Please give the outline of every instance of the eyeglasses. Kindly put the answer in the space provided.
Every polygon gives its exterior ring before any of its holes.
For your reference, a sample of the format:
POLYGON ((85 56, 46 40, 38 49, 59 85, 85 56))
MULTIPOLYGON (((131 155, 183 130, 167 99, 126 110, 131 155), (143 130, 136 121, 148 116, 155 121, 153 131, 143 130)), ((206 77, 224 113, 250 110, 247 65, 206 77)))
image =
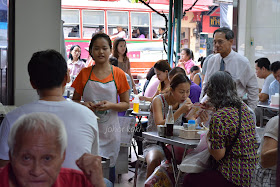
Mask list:
POLYGON ((217 45, 221 45, 226 42, 224 41, 226 40, 219 40, 215 41, 214 39, 213 43, 214 45, 219 44, 217 45))

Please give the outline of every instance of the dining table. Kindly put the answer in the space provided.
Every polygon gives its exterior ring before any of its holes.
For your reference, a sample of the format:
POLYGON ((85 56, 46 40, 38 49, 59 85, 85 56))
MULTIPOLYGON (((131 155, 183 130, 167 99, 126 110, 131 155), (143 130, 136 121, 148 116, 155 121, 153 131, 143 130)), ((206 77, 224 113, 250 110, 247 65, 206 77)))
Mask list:
POLYGON ((144 138, 151 140, 152 140, 163 143, 163 146, 167 144, 171 145, 171 151, 172 155, 171 162, 174 175, 175 182, 175 186, 177 186, 181 173, 181 172, 178 168, 177 162, 176 161, 176 157, 174 149, 174 146, 176 146, 184 148, 183 159, 188 149, 192 149, 197 147, 200 141, 201 140, 195 139, 186 139, 178 137, 179 136, 163 137, 158 135, 158 132, 143 132, 142 134, 144 138))

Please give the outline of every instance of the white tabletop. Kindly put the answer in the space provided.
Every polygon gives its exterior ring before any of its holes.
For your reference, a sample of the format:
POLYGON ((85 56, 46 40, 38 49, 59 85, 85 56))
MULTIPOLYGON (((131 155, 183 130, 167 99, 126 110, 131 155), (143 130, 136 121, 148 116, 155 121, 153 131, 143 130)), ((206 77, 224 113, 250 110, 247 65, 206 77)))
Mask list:
POLYGON ((276 107, 269 105, 258 104, 257 107, 265 108, 273 110, 277 110, 278 112, 279 108, 280 107, 276 107))
POLYGON ((137 113, 133 111, 132 112, 131 114, 135 116, 149 116, 150 112, 146 111, 140 111, 137 113))
POLYGON ((171 138, 163 137, 158 136, 158 132, 144 132, 142 133, 143 137, 144 137, 148 139, 157 141, 172 145, 181 147, 186 148, 193 148, 197 147, 198 144, 200 140, 189 140, 185 139, 175 136, 169 137, 171 138))

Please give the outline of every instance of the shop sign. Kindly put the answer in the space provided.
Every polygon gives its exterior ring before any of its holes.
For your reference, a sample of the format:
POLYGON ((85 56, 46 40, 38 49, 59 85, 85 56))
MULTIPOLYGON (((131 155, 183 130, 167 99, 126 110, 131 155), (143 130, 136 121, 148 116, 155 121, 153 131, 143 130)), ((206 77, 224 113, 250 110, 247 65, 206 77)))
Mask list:
POLYGON ((220 25, 220 16, 210 16, 210 27, 219 27, 220 25))

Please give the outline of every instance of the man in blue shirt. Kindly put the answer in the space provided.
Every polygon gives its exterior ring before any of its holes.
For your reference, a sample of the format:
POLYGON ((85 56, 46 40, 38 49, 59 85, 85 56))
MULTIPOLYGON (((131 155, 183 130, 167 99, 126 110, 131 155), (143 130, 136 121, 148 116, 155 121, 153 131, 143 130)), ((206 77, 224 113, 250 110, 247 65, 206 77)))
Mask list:
POLYGON ((279 89, 280 77, 280 61, 275 61, 277 62, 272 63, 270 67, 270 69, 273 73, 273 75, 276 80, 275 80, 270 84, 269 91, 269 97, 271 100, 271 96, 277 94, 275 93, 279 93, 279 89))

